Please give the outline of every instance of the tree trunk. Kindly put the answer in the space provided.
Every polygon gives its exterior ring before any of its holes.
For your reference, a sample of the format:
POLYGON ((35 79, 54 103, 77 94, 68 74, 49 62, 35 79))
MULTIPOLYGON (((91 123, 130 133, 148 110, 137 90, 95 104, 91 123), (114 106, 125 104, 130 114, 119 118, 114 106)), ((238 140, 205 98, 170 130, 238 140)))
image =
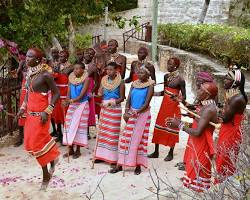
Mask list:
POLYGON ((69 53, 71 57, 74 53, 74 42, 75 34, 75 30, 73 25, 71 16, 70 15, 68 20, 69 20, 68 28, 69 36, 69 53))
POLYGON ((202 11, 199 18, 198 23, 199 24, 203 24, 206 16, 207 12, 210 2, 210 0, 205 0, 203 6, 202 11))

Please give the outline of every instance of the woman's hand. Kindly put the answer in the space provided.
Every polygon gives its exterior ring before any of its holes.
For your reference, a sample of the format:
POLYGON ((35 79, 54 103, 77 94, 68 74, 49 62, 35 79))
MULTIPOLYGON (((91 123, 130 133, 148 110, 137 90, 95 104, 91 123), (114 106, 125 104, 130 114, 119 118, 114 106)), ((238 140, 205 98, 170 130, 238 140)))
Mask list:
POLYGON ((65 99, 67 100, 62 101, 62 105, 65 107, 69 106, 70 102, 70 99, 65 99))
POLYGON ((21 118, 23 115, 25 111, 24 109, 20 109, 17 114, 17 118, 21 118))
POLYGON ((181 123, 181 120, 176 118, 167 118, 165 121, 165 125, 170 128, 178 128, 181 123))
POLYGON ((123 116, 123 117, 125 121, 126 123, 131 116, 132 116, 129 112, 125 112, 123 116))
POLYGON ((48 120, 48 114, 46 112, 42 112, 41 115, 41 120, 42 124, 45 124, 48 120))

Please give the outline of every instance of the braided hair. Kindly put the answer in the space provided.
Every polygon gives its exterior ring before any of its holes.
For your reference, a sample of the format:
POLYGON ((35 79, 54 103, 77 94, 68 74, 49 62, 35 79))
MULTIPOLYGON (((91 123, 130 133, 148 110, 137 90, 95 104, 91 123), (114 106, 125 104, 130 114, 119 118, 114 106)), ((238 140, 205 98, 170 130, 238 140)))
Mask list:
POLYGON ((245 92, 245 77, 243 73, 241 71, 241 80, 239 85, 239 89, 244 98, 247 104, 248 101, 248 98, 245 92))
POLYGON ((238 69, 234 69, 228 72, 228 76, 233 80, 234 80, 234 82, 232 86, 233 87, 238 87, 238 88, 243 96, 247 104, 248 100, 248 98, 245 92, 245 77, 243 73, 238 69))

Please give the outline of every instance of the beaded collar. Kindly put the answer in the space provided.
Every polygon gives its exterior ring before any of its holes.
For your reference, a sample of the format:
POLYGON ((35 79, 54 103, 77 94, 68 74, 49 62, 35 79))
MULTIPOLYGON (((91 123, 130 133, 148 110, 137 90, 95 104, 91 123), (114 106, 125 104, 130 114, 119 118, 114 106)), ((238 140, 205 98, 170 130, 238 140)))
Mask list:
POLYGON ((225 100, 227 100, 234 96, 239 95, 240 94, 240 90, 237 88, 233 88, 226 90, 225 95, 225 100))
POLYGON ((149 86, 154 84, 156 82, 150 78, 149 78, 147 82, 141 82, 139 79, 133 82, 132 85, 134 88, 145 88, 149 86))
POLYGON ((30 87, 30 86, 32 82, 40 73, 44 71, 49 71, 47 72, 52 73, 52 68, 46 64, 40 64, 34 67, 31 67, 29 68, 27 73, 26 76, 26 82, 25 86, 27 90, 28 89, 29 91, 30 87))
POLYGON ((111 91, 115 89, 119 86, 120 86, 122 79, 120 74, 118 73, 117 72, 115 79, 113 80, 109 79, 109 76, 107 75, 102 78, 101 82, 101 86, 106 89, 108 90, 112 90, 111 91))
POLYGON ((207 100, 200 101, 202 102, 200 103, 204 106, 205 106, 212 105, 210 104, 216 105, 215 101, 213 99, 209 99, 207 100))
POLYGON ((50 67, 46 64, 40 64, 34 67, 29 67, 26 75, 26 79, 27 79, 35 75, 41 73, 39 72, 45 71, 52 72, 52 68, 50 67))
POLYGON ((81 77, 76 77, 75 73, 73 71, 69 76, 69 82, 74 85, 78 85, 84 82, 87 77, 88 77, 88 73, 85 71, 81 77))
POLYGON ((120 54, 117 52, 112 54, 111 53, 111 57, 110 61, 113 62, 118 58, 120 54))
POLYGON ((171 82, 180 75, 179 71, 177 69, 176 71, 169 73, 168 78, 169 79, 167 79, 169 83, 171 82))
POLYGON ((146 59, 141 61, 139 60, 137 61, 135 70, 136 74, 139 70, 139 69, 144 68, 146 68, 147 63, 148 63, 146 59))

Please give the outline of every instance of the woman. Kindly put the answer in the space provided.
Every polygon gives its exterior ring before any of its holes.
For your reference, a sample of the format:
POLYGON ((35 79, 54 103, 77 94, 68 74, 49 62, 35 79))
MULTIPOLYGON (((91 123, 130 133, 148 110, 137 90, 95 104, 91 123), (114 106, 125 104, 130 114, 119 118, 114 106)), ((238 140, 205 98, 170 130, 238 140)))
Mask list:
POLYGON ((149 62, 147 60, 148 53, 148 49, 144 47, 140 47, 138 50, 137 54, 138 58, 138 61, 133 61, 131 65, 130 75, 129 76, 125 81, 125 83, 129 83, 138 79, 137 71, 141 68, 142 68, 146 67, 150 72, 150 76, 152 80, 156 81, 155 70, 154 65, 153 65, 149 62))
POLYGON ((73 155, 74 160, 81 155, 80 150, 80 146, 86 146, 88 139, 87 140, 88 124, 89 110, 88 93, 89 81, 87 72, 85 72, 85 67, 83 63, 79 63, 74 65, 74 71, 70 74, 69 78, 69 82, 67 99, 63 102, 65 107, 69 105, 66 116, 64 132, 63 137, 63 144, 70 146, 68 154, 65 154, 64 157, 68 155, 73 155), (73 147, 74 143, 77 147, 76 151, 74 151, 73 147))
POLYGON ((95 162, 101 161, 105 161, 112 164, 116 164, 118 160, 118 144, 120 131, 121 119, 122 113, 121 102, 123 102, 125 98, 125 86, 124 82, 121 78, 120 74, 116 72, 118 65, 114 62, 110 62, 106 68, 107 75, 103 77, 101 82, 101 86, 99 90, 99 96, 102 96, 103 100, 102 103, 102 107, 100 115, 99 131, 97 143, 97 148, 95 154, 95 162))
POLYGON ((57 102, 51 118, 52 118, 51 123, 52 123, 53 131, 52 136, 55 136, 60 143, 62 143, 62 136, 63 138, 62 129, 62 125, 64 125, 65 121, 65 116, 67 109, 68 108, 63 108, 62 103, 66 98, 67 97, 68 85, 68 78, 69 74, 73 71, 73 67, 72 66, 68 61, 69 56, 69 52, 67 50, 63 50, 59 52, 59 57, 58 61, 57 66, 54 66, 53 71, 53 76, 55 80, 57 86, 60 92, 60 98, 57 102), (56 128, 57 125, 57 130, 56 128))
POLYGON ((30 154, 36 158, 43 171, 43 179, 41 187, 42 190, 46 190, 53 173, 55 170, 55 165, 60 154, 56 145, 56 143, 51 137, 49 133, 50 123, 50 115, 52 114, 54 106, 60 95, 55 83, 51 74, 51 68, 47 65, 42 63, 43 54, 41 50, 36 48, 32 48, 27 51, 26 58, 26 64, 28 69, 26 83, 26 87, 27 91, 23 102, 17 115, 19 117, 23 115, 26 110, 27 115, 25 120, 24 133, 24 147, 30 154), (49 91, 53 92, 52 93, 50 103, 49 100, 49 91), (50 170, 48 170, 48 166, 50 163, 50 170))
POLYGON ((164 76, 164 91, 157 93, 156 92, 156 96, 164 96, 156 121, 152 142, 155 143, 155 151, 149 155, 149 158, 159 158, 159 144, 170 147, 170 151, 163 161, 169 161, 173 160, 173 153, 175 144, 179 142, 179 128, 173 128, 173 129, 165 127, 165 119, 168 117, 174 117, 181 118, 181 114, 179 106, 179 102, 175 100, 175 97, 179 97, 181 92, 182 99, 184 104, 186 98, 185 81, 179 73, 178 69, 180 64, 180 59, 173 57, 169 59, 167 67, 169 73, 164 76))
POLYGON ((150 73, 146 68, 141 68, 138 72, 138 77, 139 79, 133 82, 130 91, 128 99, 126 103, 124 118, 127 123, 124 130, 122 135, 119 140, 119 151, 118 158, 117 167, 110 170, 110 173, 116 173, 122 170, 120 166, 124 166, 135 167, 134 173, 138 176, 141 172, 141 166, 148 167, 147 152, 147 147, 149 130, 151 117, 149 107, 151 99, 153 95, 154 89, 154 80, 149 79, 150 73))
POLYGON ((211 176, 211 161, 215 153, 213 141, 213 135, 214 127, 210 125, 210 122, 217 123, 217 109, 215 99, 218 93, 218 89, 215 83, 211 82, 202 84, 197 94, 197 99, 201 102, 201 106, 199 114, 201 118, 193 120, 192 128, 186 125, 177 118, 167 119, 167 126, 171 128, 178 128, 184 131, 189 134, 187 145, 185 150, 185 154, 184 159, 186 172, 183 181, 184 186, 198 192, 204 192, 210 188, 211 176))
POLYGON ((242 129, 241 125, 244 118, 244 114, 246 106, 248 99, 245 93, 244 88, 245 78, 243 74, 240 70, 233 70, 228 72, 224 79, 224 89, 226 90, 225 99, 225 103, 223 112, 222 116, 223 122, 219 134, 217 145, 216 170, 219 176, 215 182, 221 182, 227 179, 227 177, 232 176, 236 171, 236 164, 240 147, 242 140, 242 129))

